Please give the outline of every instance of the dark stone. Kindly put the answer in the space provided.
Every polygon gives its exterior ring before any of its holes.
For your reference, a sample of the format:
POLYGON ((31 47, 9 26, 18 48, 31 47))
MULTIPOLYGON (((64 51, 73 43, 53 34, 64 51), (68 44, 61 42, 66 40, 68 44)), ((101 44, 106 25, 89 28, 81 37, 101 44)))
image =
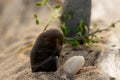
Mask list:
POLYGON ((47 60, 46 60, 39 65, 35 67, 32 67, 32 72, 40 72, 38 71, 47 72, 52 72, 53 70, 53 72, 57 70, 57 60, 58 60, 56 56, 52 56, 47 60))
POLYGON ((65 0, 64 4, 63 9, 61 20, 61 22, 65 23, 65 27, 66 26, 68 30, 68 34, 67 35, 68 37, 72 37, 76 36, 77 30, 78 26, 79 28, 80 22, 81 20, 86 23, 87 27, 87 28, 86 30, 84 26, 83 29, 83 34, 81 35, 85 35, 88 34, 89 30, 90 21, 91 9, 91 0, 65 0), (87 30, 88 28, 88 32, 87 30))
POLYGON ((57 70, 57 58, 55 58, 60 56, 61 48, 62 50, 63 38, 63 33, 61 31, 54 29, 50 29, 52 30, 48 30, 39 35, 39 36, 36 41, 31 51, 30 59, 31 61, 31 67, 33 72, 37 72, 42 71, 46 72, 55 71, 57 70))

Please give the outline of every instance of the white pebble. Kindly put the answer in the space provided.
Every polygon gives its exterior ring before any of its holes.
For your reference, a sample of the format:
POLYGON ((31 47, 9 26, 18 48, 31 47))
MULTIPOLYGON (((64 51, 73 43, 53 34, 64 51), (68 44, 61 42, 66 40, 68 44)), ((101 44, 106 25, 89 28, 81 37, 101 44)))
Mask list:
POLYGON ((70 58, 65 62, 64 66, 63 64, 63 69, 66 73, 71 74, 75 74, 82 68, 85 63, 85 60, 83 56, 74 56, 70 58))

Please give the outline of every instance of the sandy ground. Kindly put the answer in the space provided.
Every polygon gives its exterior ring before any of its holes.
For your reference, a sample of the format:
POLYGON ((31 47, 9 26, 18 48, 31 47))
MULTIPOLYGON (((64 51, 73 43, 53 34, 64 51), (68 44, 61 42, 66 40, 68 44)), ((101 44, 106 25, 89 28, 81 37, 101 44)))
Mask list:
MULTIPOLYGON (((49 11, 44 7, 36 8, 34 4, 35 1, 23 0, 10 0, 12 1, 6 0, 2 1, 2 0, 0 2, 0 42, 0 51, 1 49, 0 58, 0 80, 108 80, 113 77, 105 75, 99 72, 102 70, 95 66, 97 63, 97 58, 101 52, 102 47, 103 49, 103 45, 102 43, 98 44, 96 44, 87 49, 82 46, 80 46, 76 49, 74 49, 68 45, 63 46, 64 48, 62 52, 65 56, 60 58, 59 63, 59 67, 58 71, 49 73, 41 73, 43 72, 37 73, 32 73, 30 68, 29 55, 32 47, 26 48, 24 50, 24 46, 30 43, 35 40, 37 36, 41 33, 44 25, 44 23, 42 23, 38 26, 34 23, 33 14, 36 12, 40 14, 39 17, 43 22, 47 21, 49 16, 49 11), (65 61, 73 55, 81 55, 85 57, 86 62, 83 69, 77 74, 75 75, 71 75, 67 74, 62 70, 62 66, 65 61), (19 52, 20 48, 23 51, 19 52)), ((99 27, 103 27, 108 25, 117 20, 120 19, 120 15, 119 17, 120 11, 119 9, 120 5, 119 6, 120 1, 118 0, 101 0, 99 3, 99 0, 93 0, 92 16, 91 17, 92 23, 97 22, 99 25, 99 27)), ((119 32, 120 34, 120 29, 119 24, 112 32, 117 38, 118 42, 120 41, 120 37, 119 32)), ((115 37, 111 37, 110 40, 108 41, 112 43, 117 42, 112 39, 115 37)), ((107 32, 105 37, 111 33, 110 31, 108 34, 107 32)), ((107 43, 109 42, 104 42, 107 43)))

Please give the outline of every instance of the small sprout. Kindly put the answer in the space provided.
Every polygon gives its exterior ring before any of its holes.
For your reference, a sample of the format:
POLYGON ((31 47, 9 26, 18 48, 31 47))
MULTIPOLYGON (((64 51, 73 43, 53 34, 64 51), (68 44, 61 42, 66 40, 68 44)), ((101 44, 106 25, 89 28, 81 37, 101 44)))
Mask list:
POLYGON ((39 25, 40 21, 37 19, 35 20, 37 25, 39 25))
POLYGON ((42 2, 36 2, 36 6, 38 6, 42 5, 42 2))

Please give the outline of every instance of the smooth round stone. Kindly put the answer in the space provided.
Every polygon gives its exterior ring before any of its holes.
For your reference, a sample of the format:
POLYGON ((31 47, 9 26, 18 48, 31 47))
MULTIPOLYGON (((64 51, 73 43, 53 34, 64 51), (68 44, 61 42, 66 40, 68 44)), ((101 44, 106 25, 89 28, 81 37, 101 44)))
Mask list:
POLYGON ((66 73, 71 74, 75 74, 82 68, 85 63, 85 60, 83 56, 74 56, 70 58, 65 62, 64 66, 63 64, 63 69, 66 73))

